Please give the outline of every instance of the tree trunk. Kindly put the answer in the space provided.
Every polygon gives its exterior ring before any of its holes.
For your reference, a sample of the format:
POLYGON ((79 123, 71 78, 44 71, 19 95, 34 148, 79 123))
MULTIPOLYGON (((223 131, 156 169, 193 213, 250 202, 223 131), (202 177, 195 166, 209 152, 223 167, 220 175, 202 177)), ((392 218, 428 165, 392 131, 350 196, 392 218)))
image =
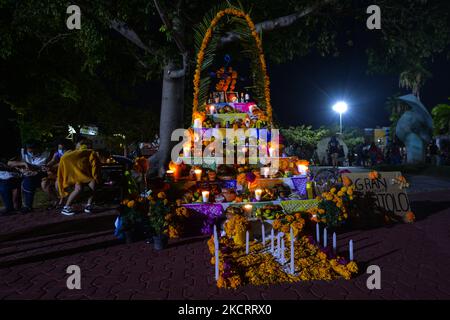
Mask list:
POLYGON ((171 135, 174 130, 181 127, 183 120, 184 98, 184 82, 185 78, 184 74, 178 77, 171 76, 171 74, 176 72, 174 62, 169 62, 164 69, 162 92, 161 112, 160 121, 160 144, 158 152, 150 158, 150 174, 153 175, 163 176, 165 172, 166 167, 170 160, 171 149, 176 142, 171 142, 171 135))

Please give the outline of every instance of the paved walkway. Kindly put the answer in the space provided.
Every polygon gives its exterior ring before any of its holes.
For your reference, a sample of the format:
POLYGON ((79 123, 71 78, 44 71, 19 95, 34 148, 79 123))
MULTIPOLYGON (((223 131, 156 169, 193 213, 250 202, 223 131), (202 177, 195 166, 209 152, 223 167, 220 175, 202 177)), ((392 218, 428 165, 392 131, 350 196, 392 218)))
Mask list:
POLYGON ((62 216, 54 212, 36 212, 26 215, 0 217, 0 299, 250 299, 448 299, 450 294, 450 195, 447 191, 415 194, 410 197, 419 220, 414 224, 398 224, 394 226, 363 231, 356 231, 339 235, 338 247, 352 239, 355 243, 355 258, 364 265, 375 264, 380 266, 382 273, 382 290, 368 290, 365 283, 368 275, 364 273, 349 281, 340 280, 331 282, 318 281, 278 285, 267 288, 246 286, 235 290, 217 289, 213 282, 213 268, 204 238, 192 238, 171 242, 169 248, 161 252, 154 251, 151 245, 140 242, 129 245, 118 242, 112 235, 112 228, 116 213, 111 211, 90 215, 82 214, 71 217, 62 216), (66 286, 66 267, 73 264, 80 266, 82 275, 82 290, 68 290, 66 286))

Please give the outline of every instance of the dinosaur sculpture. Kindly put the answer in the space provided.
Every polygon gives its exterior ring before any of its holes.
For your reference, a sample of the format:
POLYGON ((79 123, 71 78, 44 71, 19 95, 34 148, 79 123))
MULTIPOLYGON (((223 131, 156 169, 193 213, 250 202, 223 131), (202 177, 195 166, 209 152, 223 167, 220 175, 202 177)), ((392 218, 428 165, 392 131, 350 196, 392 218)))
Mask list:
POLYGON ((424 162, 425 158, 425 153, 427 145, 432 137, 432 119, 430 114, 423 104, 418 99, 415 95, 410 94, 397 98, 400 100, 408 104, 411 108, 410 110, 404 112, 397 123, 396 132, 397 137, 405 144, 407 153, 407 163, 411 164, 424 162))

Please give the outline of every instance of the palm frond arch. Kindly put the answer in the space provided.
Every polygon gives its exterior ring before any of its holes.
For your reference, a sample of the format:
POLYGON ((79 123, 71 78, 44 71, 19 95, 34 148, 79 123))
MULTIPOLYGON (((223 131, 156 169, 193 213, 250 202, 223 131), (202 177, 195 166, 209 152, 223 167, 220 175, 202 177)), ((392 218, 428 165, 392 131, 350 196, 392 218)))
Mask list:
POLYGON ((266 63, 263 51, 262 43, 255 26, 249 14, 241 9, 234 7, 228 7, 206 15, 202 23, 196 28, 195 35, 196 48, 198 48, 195 73, 193 83, 194 90, 193 97, 193 115, 198 112, 198 108, 206 103, 211 79, 209 76, 201 77, 202 71, 207 70, 212 64, 214 58, 214 54, 220 37, 213 32, 220 30, 219 22, 226 16, 232 18, 232 22, 235 22, 238 27, 235 31, 239 36, 241 42, 245 49, 244 53, 250 56, 252 63, 252 69, 257 68, 259 72, 254 72, 253 82, 255 90, 254 94, 259 100, 258 106, 266 112, 269 123, 272 123, 272 109, 270 101, 269 76, 268 78, 266 63))

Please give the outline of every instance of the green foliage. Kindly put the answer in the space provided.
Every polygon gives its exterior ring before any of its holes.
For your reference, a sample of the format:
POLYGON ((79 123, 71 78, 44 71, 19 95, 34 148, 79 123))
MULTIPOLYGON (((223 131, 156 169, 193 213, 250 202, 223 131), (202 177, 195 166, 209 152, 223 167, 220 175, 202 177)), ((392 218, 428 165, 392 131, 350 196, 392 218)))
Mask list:
POLYGON ((134 232, 138 230, 144 223, 146 219, 145 214, 137 208, 130 208, 126 206, 122 206, 121 215, 122 223, 122 227, 123 231, 128 232, 134 232))
POLYGON ((364 132, 361 128, 351 127, 346 127, 348 128, 344 128, 342 138, 345 143, 349 149, 350 150, 358 145, 363 143, 365 142, 364 137, 364 132))
POLYGON ((150 225, 153 231, 157 236, 163 234, 168 224, 165 218, 168 213, 170 212, 170 208, 168 204, 166 199, 157 198, 154 202, 150 204, 149 213, 149 219, 150 225))
POLYGON ((302 126, 292 126, 288 128, 281 129, 281 133, 286 139, 290 143, 294 143, 306 148, 315 148, 318 142, 325 137, 330 135, 330 130, 322 126, 318 129, 313 129, 312 126, 300 125, 302 126))
POLYGON ((409 89, 415 94, 419 96, 419 91, 426 79, 430 77, 429 66, 435 56, 447 52, 450 41, 450 30, 448 26, 450 19, 450 5, 448 1, 435 2, 429 1, 403 0, 401 1, 381 1, 377 3, 381 8, 385 7, 390 9, 382 10, 382 28, 373 40, 373 45, 367 49, 369 66, 369 71, 395 74, 399 74, 399 86, 409 89))
POLYGON ((450 132, 450 104, 438 104, 433 108, 431 112, 433 120, 433 123, 435 134, 449 134, 450 132))
MULTIPOLYGON (((163 66, 169 61, 181 62, 179 51, 174 42, 173 32, 164 25, 152 1, 135 0, 123 1, 82 1, 78 4, 82 11, 82 29, 70 31, 65 28, 67 0, 2 0, 0 4, 0 68, 5 76, 0 78, 1 100, 15 110, 23 135, 47 137, 54 133, 54 128, 80 124, 95 123, 105 127, 105 132, 125 132, 130 139, 152 137, 158 125, 160 101, 155 100, 146 110, 136 108, 137 98, 130 98, 130 88, 151 80, 160 80, 163 66), (119 20, 126 24, 149 50, 143 50, 111 28, 112 20, 119 20)), ((438 2, 407 0, 381 0, 376 3, 382 8, 382 29, 378 31, 363 31, 368 43, 369 70, 376 72, 403 73, 404 84, 418 88, 428 76, 427 66, 437 54, 446 53, 450 39, 448 24, 450 12, 449 1, 438 2)), ((241 6, 251 15, 256 24, 284 16, 302 13, 305 9, 318 4, 324 4, 298 19, 290 26, 262 33, 264 50, 269 63, 280 63, 306 54, 339 55, 338 42, 352 44, 355 33, 365 28, 367 2, 335 1, 327 2, 314 0, 296 1, 248 0, 241 3, 232 0, 232 5, 241 6), (350 18, 354 23, 344 23, 350 18)), ((195 56, 194 49, 201 39, 192 29, 202 23, 205 29, 205 14, 218 6, 230 6, 222 0, 199 0, 195 1, 160 1, 174 26, 180 32, 191 57, 190 67, 195 56)), ((256 52, 246 43, 246 29, 231 19, 225 22, 223 31, 231 25, 242 38, 242 47, 250 56, 256 52)), ((192 67, 187 74, 186 94, 191 97, 192 67)), ((206 79, 201 85, 202 99, 208 84, 206 79)), ((216 43, 223 33, 219 28, 213 38, 216 43)), ((297 138, 304 145, 312 145, 308 138, 297 138)), ((211 51, 217 47, 212 43, 211 51)), ((185 99, 187 105, 192 101, 185 99)))

